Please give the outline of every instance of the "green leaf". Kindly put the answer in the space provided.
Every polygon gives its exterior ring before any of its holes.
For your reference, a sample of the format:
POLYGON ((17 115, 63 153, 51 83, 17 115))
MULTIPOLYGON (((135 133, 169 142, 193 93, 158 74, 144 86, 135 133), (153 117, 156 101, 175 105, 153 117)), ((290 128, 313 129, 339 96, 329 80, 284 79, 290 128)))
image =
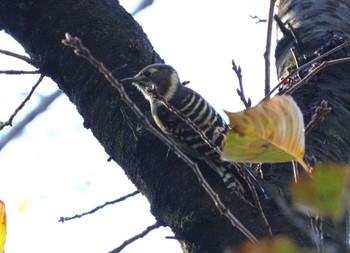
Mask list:
POLYGON ((310 253, 314 253, 317 251, 313 251, 306 249, 301 249, 296 246, 291 240, 285 237, 275 237, 271 239, 265 239, 261 240, 257 243, 249 242, 247 242, 240 247, 236 248, 233 248, 226 252, 233 253, 306 253, 306 252, 310 253))
POLYGON ((297 183, 292 185, 290 191, 292 200, 296 207, 302 211, 331 218, 335 221, 339 221, 343 216, 349 200, 349 193, 348 189, 349 185, 349 173, 350 169, 349 165, 333 164, 328 164, 318 163, 312 173, 312 177, 306 174, 301 175, 297 183))

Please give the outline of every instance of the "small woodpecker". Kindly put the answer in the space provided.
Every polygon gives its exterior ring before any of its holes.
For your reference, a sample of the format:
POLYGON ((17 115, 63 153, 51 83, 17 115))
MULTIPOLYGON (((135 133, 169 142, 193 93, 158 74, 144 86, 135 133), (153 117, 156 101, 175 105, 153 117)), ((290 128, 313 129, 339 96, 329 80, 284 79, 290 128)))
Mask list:
POLYGON ((188 156, 202 160, 218 173, 228 188, 244 199, 252 201, 252 191, 250 185, 254 187, 260 196, 265 194, 258 182, 248 170, 240 168, 236 163, 221 160, 221 153, 229 126, 209 103, 198 93, 182 84, 176 71, 173 67, 165 64, 153 64, 146 67, 133 77, 121 80, 121 82, 126 84, 131 83, 138 88, 138 89, 150 103, 152 116, 157 125, 165 135, 175 142, 184 153, 188 156), (178 113, 179 113, 187 119, 185 121, 178 113), (171 108, 176 109, 177 113, 174 113, 171 108), (188 121, 193 122, 190 125, 188 121))

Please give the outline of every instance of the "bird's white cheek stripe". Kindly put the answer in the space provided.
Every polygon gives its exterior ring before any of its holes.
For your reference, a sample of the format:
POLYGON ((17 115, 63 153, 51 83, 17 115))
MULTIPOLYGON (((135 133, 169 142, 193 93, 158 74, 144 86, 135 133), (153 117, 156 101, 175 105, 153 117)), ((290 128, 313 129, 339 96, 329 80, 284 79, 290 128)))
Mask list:
POLYGON ((170 84, 167 91, 164 95, 164 96, 166 100, 170 100, 174 95, 178 87, 177 87, 179 84, 179 79, 177 73, 172 73, 170 76, 170 84))

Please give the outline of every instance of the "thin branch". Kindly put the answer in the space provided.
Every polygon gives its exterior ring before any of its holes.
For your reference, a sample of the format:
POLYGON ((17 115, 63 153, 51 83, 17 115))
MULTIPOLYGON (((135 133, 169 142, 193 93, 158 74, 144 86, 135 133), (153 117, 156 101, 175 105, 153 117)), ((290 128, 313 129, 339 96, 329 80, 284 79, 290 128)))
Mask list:
POLYGON ((241 67, 236 65, 236 64, 233 59, 232 62, 232 68, 236 75, 238 79, 239 83, 239 88, 236 89, 237 93, 239 96, 245 107, 247 108, 251 107, 251 100, 250 98, 246 99, 243 88, 242 72, 241 67))
POLYGON ((319 243, 320 244, 315 245, 317 249, 317 252, 324 252, 324 240, 323 227, 323 223, 322 218, 318 215, 312 216, 308 211, 307 213, 310 225, 310 229, 314 236, 314 237, 318 239, 319 243))
POLYGON ((48 96, 43 98, 40 104, 23 118, 20 122, 16 123, 11 129, 4 137, 0 139, 0 150, 1 150, 24 129, 32 120, 47 109, 49 105, 53 103, 62 93, 62 90, 58 90, 49 95, 48 96))
POLYGON ((288 27, 289 34, 293 37, 295 45, 296 55, 299 55, 299 53, 302 47, 303 43, 302 44, 301 40, 293 27, 290 22, 286 22, 288 23, 286 24, 288 27))
POLYGON ((298 167, 298 163, 295 161, 291 161, 292 167, 293 168, 294 182, 297 183, 298 181, 299 176, 298 167))
POLYGON ((276 14, 273 16, 275 21, 276 21, 277 26, 283 34, 286 37, 290 35, 290 31, 287 29, 285 25, 277 14, 276 14))
POLYGON ((45 75, 41 75, 40 77, 27 96, 24 100, 18 107, 15 111, 6 122, 2 123, 1 121, 0 124, 0 132, 4 127, 8 126, 12 126, 12 122, 14 118, 21 109, 25 106, 26 102, 30 100, 31 97, 35 90, 41 82, 43 80, 44 76, 45 75))
POLYGON ((334 60, 326 61, 323 62, 319 65, 310 71, 308 75, 307 75, 301 80, 287 91, 288 92, 284 93, 289 95, 293 93, 298 89, 304 85, 314 76, 322 70, 327 67, 338 64, 350 62, 350 57, 345 57, 347 58, 342 58, 334 60))
POLYGON ((30 74, 39 74, 42 72, 39 70, 31 71, 15 70, 0 70, 0 74, 15 75, 30 74))
POLYGON ((142 0, 134 11, 133 11, 131 15, 133 16, 140 12, 141 11, 145 9, 153 4, 154 0, 142 0))
POLYGON ((317 235, 319 240, 320 240, 320 245, 317 245, 317 250, 320 252, 324 251, 322 246, 324 246, 324 235, 323 224, 323 220, 321 216, 317 215, 315 218, 315 223, 316 221, 315 227, 316 231, 315 231, 317 235))
POLYGON ((273 18, 274 8, 276 0, 271 0, 270 2, 268 20, 267 32, 266 45, 266 50, 264 54, 265 64, 265 97, 270 91, 270 62, 271 46, 272 30, 273 18))
POLYGON ((22 55, 9 51, 0 49, 0 53, 5 55, 13 57, 24 61, 33 66, 37 68, 39 68, 39 63, 36 61, 26 56, 22 55))
POLYGON ((147 234, 153 230, 154 230, 162 226, 159 222, 156 222, 156 223, 146 228, 144 231, 137 235, 125 241, 118 247, 109 252, 110 253, 117 253, 121 252, 124 248, 132 243, 137 240, 142 238, 147 235, 147 234))
POLYGON ((328 106, 328 102, 325 100, 323 100, 320 105, 320 106, 317 107, 315 113, 313 114, 311 119, 307 126, 305 128, 305 134, 309 133, 312 128, 317 124, 321 122, 325 119, 325 117, 332 109, 333 108, 328 106))
POLYGON ((140 193, 138 190, 131 193, 119 198, 112 201, 105 202, 105 203, 99 206, 98 206, 91 210, 83 213, 81 214, 77 214, 73 216, 69 217, 60 217, 59 221, 57 222, 62 222, 63 224, 66 220, 67 221, 83 217, 84 216, 92 214, 108 205, 111 205, 116 203, 121 202, 140 193))
POLYGON ((148 119, 134 103, 129 97, 126 93, 122 84, 118 80, 114 78, 111 72, 105 67, 103 63, 99 61, 94 58, 86 47, 84 47, 80 39, 76 37, 73 37, 66 32, 66 39, 62 40, 62 43, 67 46, 74 48, 74 52, 79 56, 83 57, 86 59, 102 73, 112 86, 116 88, 120 95, 122 100, 128 105, 135 114, 138 119, 143 122, 143 123, 152 134, 164 143, 180 158, 192 169, 196 176, 200 184, 207 192, 214 202, 218 209, 231 223, 235 227, 250 240, 253 242, 257 242, 256 238, 232 213, 223 203, 215 192, 206 181, 203 176, 196 163, 192 161, 189 157, 184 154, 175 143, 163 135, 150 123, 148 119))
POLYGON ((259 23, 264 23, 268 20, 264 19, 263 19, 257 16, 258 15, 251 16, 253 15, 249 15, 250 17, 251 18, 257 20, 256 23, 256 24, 259 23))
POLYGON ((282 80, 263 98, 260 102, 270 97, 272 94, 274 92, 288 79, 295 75, 299 72, 306 69, 307 68, 314 63, 340 50, 341 49, 350 45, 350 40, 345 41, 345 42, 331 50, 320 56, 312 60, 291 72, 282 80))

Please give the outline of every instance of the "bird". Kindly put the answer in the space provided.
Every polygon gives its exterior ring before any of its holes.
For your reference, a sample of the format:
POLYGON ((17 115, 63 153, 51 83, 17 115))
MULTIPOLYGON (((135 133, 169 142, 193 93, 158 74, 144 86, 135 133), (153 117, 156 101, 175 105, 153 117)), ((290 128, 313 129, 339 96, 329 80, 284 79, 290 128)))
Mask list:
POLYGON ((239 164, 222 160, 221 154, 229 126, 215 109, 197 92, 181 83, 178 73, 172 66, 160 63, 156 63, 145 67, 139 73, 132 77, 121 79, 122 84, 133 84, 143 95, 150 103, 151 113, 154 121, 161 131, 170 139, 177 144, 184 153, 190 157, 204 161, 210 167, 219 174, 228 189, 249 202, 253 199, 252 194, 252 187, 255 187, 256 192, 260 195, 266 196, 264 190, 259 184, 255 177, 248 169, 244 169, 239 164))

